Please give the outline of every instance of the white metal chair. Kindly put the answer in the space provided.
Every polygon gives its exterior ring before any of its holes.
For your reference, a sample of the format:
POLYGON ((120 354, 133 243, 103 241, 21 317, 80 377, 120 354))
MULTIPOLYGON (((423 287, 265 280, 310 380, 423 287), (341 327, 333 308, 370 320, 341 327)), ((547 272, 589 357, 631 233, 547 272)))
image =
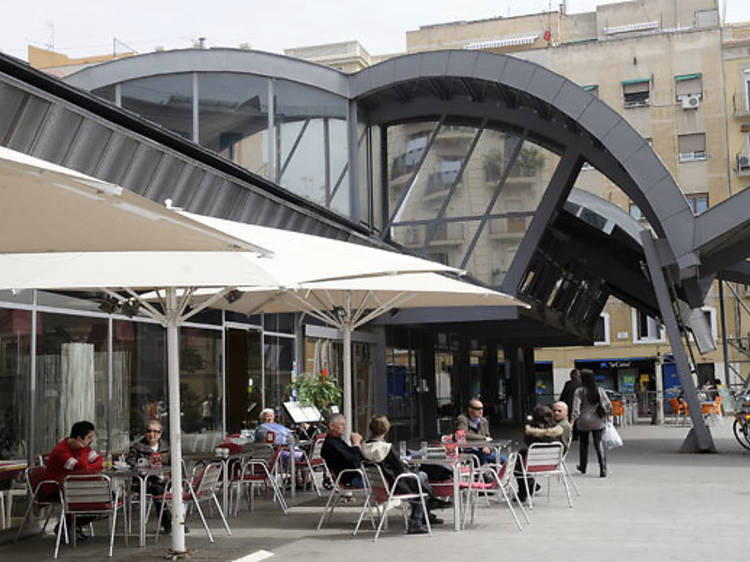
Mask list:
POLYGON ((309 454, 305 455, 304 460, 308 469, 313 486, 318 496, 321 496, 320 487, 315 479, 316 473, 322 473, 323 477, 333 481, 329 470, 321 454, 322 447, 326 437, 326 433, 317 436, 313 442, 309 454))
POLYGON ((556 477, 563 487, 570 508, 573 507, 566 471, 563 461, 563 443, 556 443, 534 443, 529 447, 525 460, 521 463, 523 479, 526 490, 526 495, 530 510, 533 509, 532 493, 529 488, 529 478, 536 478, 545 477, 547 481, 547 493, 549 502, 551 492, 549 482, 550 477, 556 477))
MULTIPOLYGON (((222 472, 222 465, 218 462, 210 462, 200 471, 192 481, 187 479, 183 481, 183 499, 186 509, 194 505, 200 517, 210 542, 215 542, 203 512, 199 502, 212 501, 218 512, 228 535, 231 536, 231 530, 227 522, 219 501, 216 495, 216 491, 219 486, 222 472)), ((171 482, 166 494, 153 498, 162 502, 159 515, 159 521, 161 521, 166 503, 172 500, 171 482)), ((157 526, 156 541, 159 541, 160 527, 157 526)))
POLYGON ((370 492, 367 496, 363 507, 361 511, 354 532, 355 536, 358 530, 366 512, 371 509, 371 501, 377 506, 380 516, 373 541, 377 540, 387 518, 388 512, 392 507, 401 506, 405 529, 409 528, 407 511, 409 507, 409 500, 417 500, 421 502, 422 511, 429 535, 432 535, 425 499, 428 494, 422 490, 421 482, 417 473, 405 472, 397 476, 390 487, 379 465, 367 463, 364 466, 367 486, 370 492), (416 482, 417 492, 398 492, 398 483, 411 479, 416 482))
POLYGON ((476 480, 469 482, 461 482, 460 487, 467 492, 466 507, 464 514, 464 520, 467 512, 471 508, 471 520, 473 524, 479 494, 498 493, 498 502, 500 494, 508 507, 519 531, 524 530, 511 501, 511 495, 520 508, 527 524, 530 524, 530 520, 523 506, 513 485, 513 473, 518 457, 518 452, 510 452, 504 464, 486 464, 479 467, 476 480), (485 479, 485 475, 492 476, 489 482, 485 479))
POLYGON ((357 495, 364 496, 365 504, 368 504, 370 492, 365 473, 362 468, 350 469, 343 470, 336 475, 327 468, 326 469, 332 477, 333 485, 322 514, 317 526, 317 530, 320 530, 325 520, 332 517, 335 507, 344 497, 357 495), (363 487, 358 487, 343 483, 342 479, 349 480, 350 476, 354 477, 359 476, 363 483, 363 487))
POLYGON ((269 443, 253 444, 251 451, 251 457, 243 463, 239 474, 233 483, 235 498, 234 516, 238 516, 239 503, 243 486, 248 494, 248 505, 251 512, 254 507, 254 487, 262 485, 272 487, 274 499, 279 503, 283 513, 287 515, 288 507, 277 482, 277 468, 282 447, 275 447, 269 443))
POLYGON ((569 454, 572 441, 572 431, 571 436, 568 440, 564 447, 564 450, 562 462, 562 467, 577 497, 580 497, 580 491, 571 474, 566 462, 568 454, 569 454))
MULTIPOLYGON (((60 522, 58 526, 55 551, 53 558, 57 558, 59 550, 61 536, 64 529, 67 531, 66 515, 71 515, 74 523, 77 516, 105 516, 111 519, 109 548, 108 555, 111 559, 113 554, 114 538, 117 519, 117 511, 122 509, 123 519, 123 528, 126 547, 128 543, 127 522, 127 513, 125 509, 121 485, 115 485, 108 476, 101 474, 86 474, 84 475, 68 475, 63 482, 62 503, 63 507, 60 522)), ((73 546, 76 547, 76 533, 73 529, 73 546)))

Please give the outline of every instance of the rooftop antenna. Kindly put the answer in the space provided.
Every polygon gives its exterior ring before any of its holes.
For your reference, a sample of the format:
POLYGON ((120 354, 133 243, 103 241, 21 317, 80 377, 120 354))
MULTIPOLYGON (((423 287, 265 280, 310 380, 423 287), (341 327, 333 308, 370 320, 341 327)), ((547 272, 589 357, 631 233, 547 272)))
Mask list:
POLYGON ((46 21, 45 26, 49 32, 49 39, 47 43, 45 43, 45 47, 49 50, 54 50, 55 38, 55 27, 54 22, 50 21, 46 21))

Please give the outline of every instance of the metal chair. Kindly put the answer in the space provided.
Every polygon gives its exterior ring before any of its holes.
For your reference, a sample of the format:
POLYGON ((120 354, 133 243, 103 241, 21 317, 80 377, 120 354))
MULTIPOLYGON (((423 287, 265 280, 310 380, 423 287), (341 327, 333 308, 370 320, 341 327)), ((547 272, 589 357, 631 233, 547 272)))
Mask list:
MULTIPOLYGON (((199 502, 212 500, 217 510, 228 535, 231 536, 231 531, 216 495, 222 473, 222 465, 218 462, 210 462, 192 479, 183 479, 183 499, 186 509, 195 505, 210 542, 214 542, 214 540, 199 502)), ((163 496, 155 496, 154 499, 162 501, 158 520, 161 521, 166 502, 171 501, 173 491, 170 483, 168 490, 163 496)), ((160 529, 158 526, 155 541, 159 541, 160 529)))
POLYGON ((367 505, 370 492, 366 477, 365 472, 362 468, 350 469, 343 470, 337 474, 331 472, 326 468, 332 476, 333 486, 330 492, 323 512, 317 526, 317 530, 320 530, 325 520, 330 519, 336 506, 341 499, 348 496, 363 495, 367 505), (349 479, 348 475, 359 476, 363 483, 363 487, 357 487, 342 483, 342 477, 349 479))
POLYGON ((317 495, 321 496, 320 487, 315 479, 316 472, 322 472, 323 477, 333 481, 329 470, 321 454, 322 447, 327 434, 319 434, 312 443, 309 454, 305 454, 303 459, 307 467, 313 485, 317 495))
POLYGON ((283 513, 287 515, 288 507, 276 480, 278 463, 282 447, 275 447, 270 444, 253 444, 250 458, 243 464, 238 478, 233 482, 236 496, 234 513, 235 517, 238 515, 239 503, 243 486, 248 494, 248 505, 251 512, 254 507, 254 500, 253 487, 257 485, 270 486, 273 491, 274 498, 279 504, 283 513))
POLYGON ((380 519, 376 529, 373 541, 377 540, 387 518, 388 511, 393 507, 401 505, 405 529, 408 529, 408 520, 407 509, 409 505, 408 500, 419 500, 421 505, 429 535, 432 535, 425 499, 428 494, 424 492, 418 475, 410 472, 405 472, 397 476, 390 487, 379 465, 367 463, 364 467, 367 485, 370 493, 366 497, 365 503, 361 511, 353 535, 357 533, 364 515, 370 508, 370 501, 374 502, 380 513, 380 519), (398 492, 398 483, 411 479, 416 482, 418 492, 398 492))
POLYGON ((460 488, 466 491, 467 496, 464 514, 464 520, 467 512, 471 508, 471 522, 473 523, 479 494, 483 493, 486 495, 492 492, 499 492, 509 509, 519 531, 524 530, 511 502, 511 495, 515 500, 522 512, 527 524, 530 524, 530 519, 518 497, 517 492, 513 486, 513 469, 517 463, 518 452, 510 452, 504 464, 486 464, 479 467, 476 480, 469 482, 460 482, 460 488), (484 475, 489 475, 492 479, 488 482, 484 475))
MULTIPOLYGON (((67 530, 67 524, 66 515, 71 515, 74 524, 77 516, 83 515, 105 516, 111 518, 110 537, 108 556, 111 558, 113 554, 114 538, 117 519, 117 510, 123 510, 123 528, 126 547, 128 543, 127 522, 127 513, 121 493, 122 486, 113 484, 112 480, 107 476, 102 474, 85 474, 83 475, 69 475, 63 480, 62 503, 63 507, 60 522, 58 526, 55 550, 53 558, 57 558, 63 529, 67 530)), ((73 531, 73 546, 76 547, 76 533, 73 531)))
MULTIPOLYGON (((61 520, 62 518, 62 498, 59 483, 55 480, 44 480, 46 469, 42 466, 28 467, 24 472, 24 476, 29 496, 29 501, 24 518, 16 534, 15 541, 19 539, 24 528, 31 516, 32 510, 37 509, 49 509, 42 528, 42 533, 46 528, 47 524, 55 506, 60 506, 61 520)), ((66 531, 65 538, 67 544, 68 536, 66 531)))
POLYGON ((532 493, 529 489, 529 478, 545 477, 547 481, 548 502, 550 497, 549 479, 554 475, 561 483, 565 492, 569 507, 573 507, 571 496, 563 460, 563 443, 556 443, 533 443, 529 448, 525 459, 521 464, 522 472, 529 508, 533 509, 532 493))

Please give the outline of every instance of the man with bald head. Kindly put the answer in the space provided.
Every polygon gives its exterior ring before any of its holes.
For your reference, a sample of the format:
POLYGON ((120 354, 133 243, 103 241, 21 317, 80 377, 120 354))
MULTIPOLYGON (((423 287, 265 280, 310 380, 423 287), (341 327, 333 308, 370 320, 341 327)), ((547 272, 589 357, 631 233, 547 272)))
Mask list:
POLYGON ((568 408, 566 402, 558 401, 553 404, 552 408, 553 418, 557 426, 563 428, 562 441, 566 450, 568 448, 572 434, 572 430, 568 418, 568 408))
POLYGON ((456 422, 456 431, 464 431, 467 443, 477 443, 477 448, 467 449, 466 451, 476 456, 482 465, 488 462, 495 462, 495 456, 488 447, 478 445, 483 442, 493 441, 489 429, 489 423, 487 419, 483 417, 483 403, 477 398, 472 398, 469 402, 466 415, 462 414, 457 417, 456 422))

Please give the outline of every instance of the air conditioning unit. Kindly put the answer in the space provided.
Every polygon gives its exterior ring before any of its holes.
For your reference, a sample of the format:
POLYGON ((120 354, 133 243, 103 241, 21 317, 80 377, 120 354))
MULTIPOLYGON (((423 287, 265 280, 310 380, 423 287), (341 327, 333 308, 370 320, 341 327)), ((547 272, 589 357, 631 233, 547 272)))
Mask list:
POLYGON ((701 104, 701 94, 686 94, 681 96, 681 103, 683 109, 697 109, 701 104))
POLYGON ((737 157, 737 167, 738 171, 745 171, 750 169, 750 156, 738 154, 737 157))

